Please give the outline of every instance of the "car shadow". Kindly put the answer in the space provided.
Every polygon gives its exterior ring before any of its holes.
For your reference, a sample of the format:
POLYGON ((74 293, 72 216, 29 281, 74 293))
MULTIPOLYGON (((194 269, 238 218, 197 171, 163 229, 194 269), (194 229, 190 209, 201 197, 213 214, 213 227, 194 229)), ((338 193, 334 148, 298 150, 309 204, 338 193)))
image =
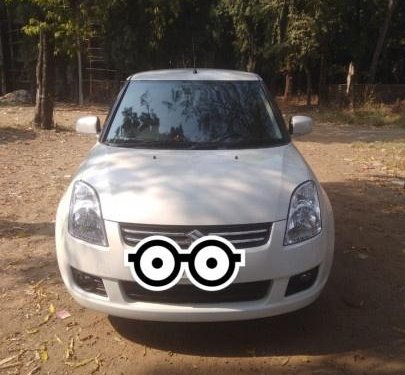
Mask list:
POLYGON ((336 225, 336 238, 335 261, 329 281, 320 298, 307 308, 285 315, 250 321, 203 323, 171 323, 128 320, 110 316, 109 321, 118 334, 133 342, 157 349, 193 355, 221 357, 239 357, 281 355, 313 355, 339 353, 351 350, 362 350, 386 344, 400 338, 400 333, 392 327, 400 326, 403 315, 402 299, 398 298, 405 289, 402 247, 403 235, 401 225, 405 220, 405 212, 392 207, 392 201, 405 207, 405 198, 400 189, 382 187, 374 183, 365 181, 348 181, 344 183, 327 183, 323 185, 329 196, 333 206, 336 225))
POLYGON ((319 312, 322 308, 322 303, 317 303, 299 312, 269 318, 246 321, 198 323, 146 322, 124 319, 110 316, 109 319, 112 325, 119 334, 130 340, 156 349, 194 355, 221 357, 241 357, 279 355, 284 355, 287 347, 290 353, 313 352, 319 344, 307 339, 311 337, 317 337, 326 326, 334 323, 324 320, 319 323, 319 312))

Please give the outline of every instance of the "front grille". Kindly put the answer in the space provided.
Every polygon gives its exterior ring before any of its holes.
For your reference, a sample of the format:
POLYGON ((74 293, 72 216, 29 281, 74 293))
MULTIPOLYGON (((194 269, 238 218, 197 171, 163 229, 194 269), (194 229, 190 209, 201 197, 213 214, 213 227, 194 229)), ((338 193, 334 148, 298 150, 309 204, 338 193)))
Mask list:
POLYGON ((204 235, 216 235, 224 238, 230 241, 237 249, 255 247, 263 245, 268 241, 272 225, 271 223, 248 224, 233 225, 203 226, 192 226, 160 225, 131 224, 122 223, 120 226, 122 238, 127 245, 134 246, 143 239, 150 236, 157 235, 166 236, 174 240, 182 249, 187 249, 193 241, 199 237, 190 235, 193 231, 197 231, 204 235))
POLYGON ((121 286, 123 291, 128 298, 134 301, 140 302, 161 303, 183 304, 190 303, 208 303, 243 302, 259 300, 263 298, 267 295, 271 281, 264 281, 232 284, 223 290, 217 291, 205 291, 198 288, 191 284, 178 284, 167 290, 163 291, 150 291, 140 286, 136 282, 122 281, 121 286))

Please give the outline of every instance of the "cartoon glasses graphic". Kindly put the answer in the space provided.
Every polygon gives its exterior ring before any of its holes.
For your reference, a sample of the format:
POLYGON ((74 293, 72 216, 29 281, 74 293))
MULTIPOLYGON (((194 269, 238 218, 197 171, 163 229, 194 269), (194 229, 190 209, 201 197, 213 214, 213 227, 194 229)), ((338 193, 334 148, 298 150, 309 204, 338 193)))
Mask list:
POLYGON ((223 289, 230 285, 236 277, 240 267, 245 266, 245 251, 237 249, 227 240, 221 237, 211 235, 200 238, 193 242, 187 250, 182 250, 174 240, 164 236, 150 236, 139 242, 135 248, 125 252, 125 266, 129 267, 133 277, 142 287, 154 291, 161 291, 169 289, 179 282, 185 272, 189 280, 198 288, 208 291, 215 291, 223 289))

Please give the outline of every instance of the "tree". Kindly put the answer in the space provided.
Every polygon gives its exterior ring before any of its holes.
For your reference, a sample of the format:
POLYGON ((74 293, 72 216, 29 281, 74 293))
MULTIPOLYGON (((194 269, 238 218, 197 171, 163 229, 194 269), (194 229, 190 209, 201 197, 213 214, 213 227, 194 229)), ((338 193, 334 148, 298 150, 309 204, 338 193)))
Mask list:
POLYGON ((45 129, 49 129, 53 127, 54 90, 54 78, 55 74, 54 65, 54 61, 55 41, 51 31, 43 27, 39 32, 39 42, 36 75, 37 80, 35 112, 33 122, 35 126, 45 129))
MULTIPOLYGON (((53 120, 54 98, 55 68, 55 54, 64 54, 73 58, 80 50, 81 43, 92 34, 89 14, 98 17, 103 22, 103 17, 108 11, 109 5, 115 1, 101 0, 16 0, 8 0, 9 4, 23 8, 22 13, 29 16, 22 30, 29 36, 37 38, 38 42, 38 53, 36 71, 36 102, 33 122, 36 127, 50 130, 54 124, 53 120)), ((78 72, 79 77, 81 74, 81 66, 78 72)))
POLYGON ((0 94, 6 93, 11 90, 10 73, 10 68, 11 58, 10 53, 8 33, 9 15, 5 3, 0 2, 0 94))
POLYGON ((193 66, 193 41, 197 67, 208 67, 212 66, 234 68, 235 62, 232 46, 233 38, 229 16, 217 6, 218 0, 178 0, 174 1, 160 0, 139 0, 135 1, 120 1, 110 8, 110 13, 106 21, 105 46, 108 64, 121 72, 124 77, 136 71, 163 68, 183 68, 193 66))
POLYGON ((382 49, 383 49, 384 43, 386 36, 390 23, 394 9, 396 5, 396 0, 387 0, 387 9, 383 24, 381 26, 379 34, 373 55, 369 73, 369 77, 368 82, 370 83, 374 83, 378 64, 382 49))
POLYGON ((263 17, 261 0, 255 0, 247 2, 242 0, 222 0, 221 5, 223 9, 230 17, 232 19, 234 32, 234 44, 240 59, 240 68, 250 71, 255 71, 258 60, 261 56, 262 50, 259 43, 261 35, 260 32, 260 28, 262 24, 262 15, 263 17))
MULTIPOLYGON (((404 29, 401 21, 405 12, 405 2, 392 0, 216 0, 5 0, 9 4, 25 10, 8 14, 18 14, 18 24, 25 23, 24 31, 38 40, 37 82, 38 88, 35 122, 42 127, 49 128, 52 124, 52 118, 49 114, 52 108, 53 66, 63 61, 78 78, 79 86, 86 73, 82 68, 91 52, 85 48, 88 39, 96 34, 104 52, 103 60, 108 68, 114 71, 114 79, 123 78, 136 71, 152 69, 192 67, 194 43, 197 67, 234 68, 258 72, 274 88, 278 86, 283 89, 286 99, 295 91, 306 91, 307 103, 311 103, 312 94, 318 90, 320 104, 324 103, 328 92, 327 83, 344 83, 348 64, 352 61, 356 69, 356 82, 382 80, 401 83, 405 77, 403 54, 404 29), (54 54, 59 55, 54 63, 54 54)), ((58 69, 57 84, 69 75, 58 69)), ((6 39, 2 30, 3 51, 7 52, 6 39)), ((17 70, 10 62, 10 69, 17 70)), ((24 58, 25 64, 33 65, 24 58)))
POLYGON ((311 62, 316 56, 318 44, 315 31, 316 20, 315 19, 314 10, 309 7, 303 9, 299 9, 292 7, 288 28, 288 33, 287 40, 289 52, 288 55, 288 63, 290 66, 294 63, 304 70, 306 81, 306 87, 307 105, 311 105, 312 87, 312 79, 310 66, 311 62))
POLYGON ((51 129, 54 124, 53 118, 54 100, 55 54, 55 34, 60 26, 60 21, 62 21, 62 17, 66 12, 64 1, 54 0, 31 0, 23 5, 30 7, 33 12, 33 17, 29 19, 27 25, 23 27, 23 31, 28 35, 38 37, 38 53, 36 71, 36 102, 33 122, 36 127, 47 129, 51 129))

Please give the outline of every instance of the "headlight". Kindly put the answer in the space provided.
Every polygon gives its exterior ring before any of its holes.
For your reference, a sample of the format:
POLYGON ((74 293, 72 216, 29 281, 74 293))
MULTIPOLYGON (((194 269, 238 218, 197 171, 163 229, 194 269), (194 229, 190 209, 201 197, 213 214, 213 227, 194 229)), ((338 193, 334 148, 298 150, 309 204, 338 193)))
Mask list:
POLYGON ((105 232, 104 223, 102 218, 100 204, 96 191, 89 185, 82 181, 76 181, 73 187, 70 205, 68 227, 69 233, 74 237, 78 238, 91 243, 103 246, 108 246, 105 232))
POLYGON ((293 193, 291 198, 286 229, 284 240, 284 245, 289 245, 306 240, 320 233, 322 227, 321 222, 320 208, 317 190, 315 183, 312 181, 307 181, 297 187, 293 193))

